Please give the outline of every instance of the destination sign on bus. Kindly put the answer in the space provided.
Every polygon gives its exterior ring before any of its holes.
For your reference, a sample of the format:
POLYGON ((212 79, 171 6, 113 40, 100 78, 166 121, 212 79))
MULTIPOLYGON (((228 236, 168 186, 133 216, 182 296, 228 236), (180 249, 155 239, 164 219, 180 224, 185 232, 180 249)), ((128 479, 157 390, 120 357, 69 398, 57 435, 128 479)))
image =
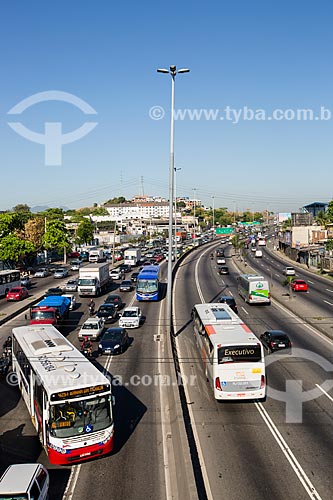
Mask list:
POLYGON ((220 347, 218 350, 218 364, 224 363, 233 362, 246 362, 247 360, 252 362, 261 360, 261 349, 260 345, 255 345, 251 346, 238 346, 220 347))
POLYGON ((78 398, 84 396, 88 396, 97 394, 105 392, 110 390, 110 385, 98 385, 96 386, 86 387, 67 391, 63 391, 58 393, 51 394, 51 401, 58 401, 65 400, 73 398, 78 398))

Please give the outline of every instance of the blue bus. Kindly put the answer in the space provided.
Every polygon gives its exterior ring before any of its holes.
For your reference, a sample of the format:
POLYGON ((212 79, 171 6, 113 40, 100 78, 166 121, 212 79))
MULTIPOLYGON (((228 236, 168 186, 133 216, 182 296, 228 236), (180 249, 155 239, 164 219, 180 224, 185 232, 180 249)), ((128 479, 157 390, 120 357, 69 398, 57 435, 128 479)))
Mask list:
POLYGON ((159 294, 160 288, 159 284, 160 274, 160 267, 156 265, 150 265, 148 266, 144 266, 140 272, 137 278, 136 291, 136 300, 141 301, 157 301, 159 298, 159 294))

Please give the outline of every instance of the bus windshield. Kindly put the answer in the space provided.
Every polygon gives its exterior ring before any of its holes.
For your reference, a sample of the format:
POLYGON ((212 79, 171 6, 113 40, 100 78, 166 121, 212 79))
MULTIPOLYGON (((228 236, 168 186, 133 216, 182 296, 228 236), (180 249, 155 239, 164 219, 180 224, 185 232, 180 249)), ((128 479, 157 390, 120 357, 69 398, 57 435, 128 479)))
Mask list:
POLYGON ((234 346, 222 347, 218 348, 218 362, 219 364, 239 362, 257 362, 261 361, 261 345, 245 346, 240 345, 238 346, 234 346))
POLYGON ((137 281, 137 291, 145 292, 143 291, 150 292, 156 292, 154 291, 158 290, 158 281, 154 279, 155 280, 149 280, 141 279, 137 281))
POLYGON ((111 404, 111 396, 108 395, 92 399, 61 403, 62 404, 54 404, 50 406, 49 427, 51 436, 59 438, 68 438, 105 429, 109 427, 112 423, 111 404))

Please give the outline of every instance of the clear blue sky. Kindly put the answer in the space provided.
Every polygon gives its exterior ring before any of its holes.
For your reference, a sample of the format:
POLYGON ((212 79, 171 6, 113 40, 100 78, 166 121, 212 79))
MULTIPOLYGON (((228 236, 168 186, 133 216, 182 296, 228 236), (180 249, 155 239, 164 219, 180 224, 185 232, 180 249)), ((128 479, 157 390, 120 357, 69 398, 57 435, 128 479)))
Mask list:
POLYGON ((168 197, 171 77, 156 72, 157 67, 188 67, 192 72, 176 76, 176 109, 204 109, 221 110, 218 119, 177 120, 175 126, 175 164, 177 168, 177 195, 200 198, 208 206, 221 207, 288 212, 315 201, 330 201, 333 197, 332 141, 333 120, 239 120, 238 124, 220 117, 227 106, 237 111, 263 109, 269 115, 276 109, 312 109, 317 116, 322 105, 333 113, 332 87, 333 5, 330 0, 316 2, 305 0, 255 1, 214 1, 207 3, 195 0, 126 2, 63 0, 55 2, 1 1, 1 73, 0 130, 1 193, 0 210, 10 208, 17 204, 81 207, 122 195, 128 198, 141 193, 168 197), (44 146, 24 139, 8 126, 7 121, 16 121, 37 132, 44 132, 44 122, 61 122, 64 133, 80 127, 85 121, 98 121, 96 128, 85 137, 62 147, 62 166, 44 165, 44 146), (96 110, 97 116, 87 116, 70 104, 53 101, 36 104, 19 115, 7 115, 8 111, 24 98, 50 89, 72 93, 85 101, 96 110), (165 119, 154 120, 149 117, 149 109, 161 105, 165 111, 165 119))

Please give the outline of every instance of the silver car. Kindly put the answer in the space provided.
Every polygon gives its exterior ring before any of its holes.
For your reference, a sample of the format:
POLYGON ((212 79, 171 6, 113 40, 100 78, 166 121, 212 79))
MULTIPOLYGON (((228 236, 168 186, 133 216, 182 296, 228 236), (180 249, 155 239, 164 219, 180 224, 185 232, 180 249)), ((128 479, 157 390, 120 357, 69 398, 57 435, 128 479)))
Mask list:
POLYGON ((78 287, 78 285, 77 280, 70 280, 65 284, 64 289, 65 291, 72 292, 76 292, 78 287))
POLYGON ((50 275, 50 272, 45 268, 41 268, 37 270, 34 275, 35 278, 46 277, 50 275))
POLYGON ((68 275, 69 274, 67 269, 65 268, 58 268, 54 273, 54 277, 55 279, 59 279, 67 277, 68 275))

